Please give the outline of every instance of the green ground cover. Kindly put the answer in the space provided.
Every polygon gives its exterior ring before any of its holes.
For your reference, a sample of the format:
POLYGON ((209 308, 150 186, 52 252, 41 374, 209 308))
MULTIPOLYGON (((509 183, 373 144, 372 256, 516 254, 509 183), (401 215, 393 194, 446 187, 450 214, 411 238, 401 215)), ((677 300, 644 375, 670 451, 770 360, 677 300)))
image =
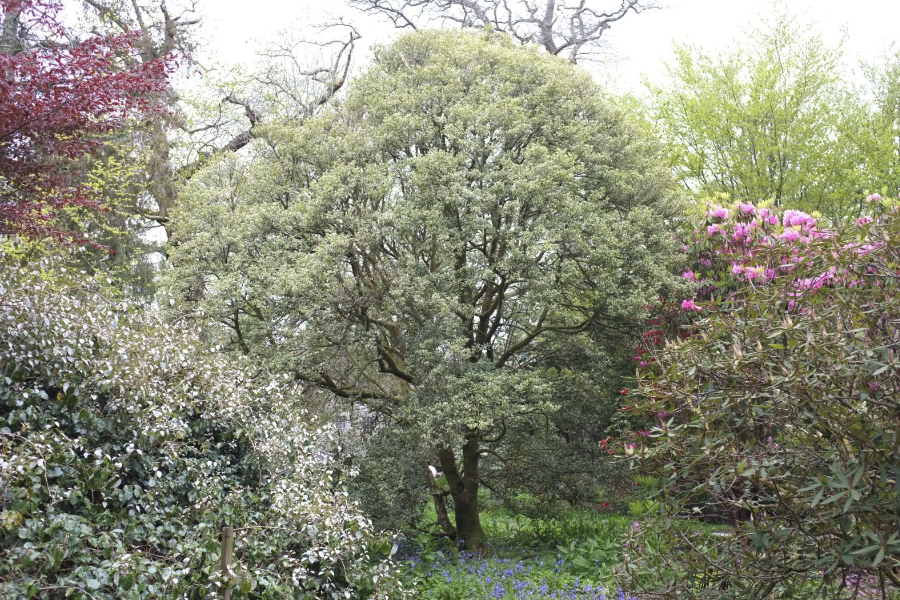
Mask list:
POLYGON ((613 568, 622 561, 624 533, 635 521, 629 517, 586 510, 571 510, 556 518, 534 519, 496 509, 484 512, 482 521, 490 541, 487 552, 477 555, 458 550, 448 540, 436 541, 427 533, 409 540, 401 552, 404 575, 410 585, 416 585, 422 598, 446 600, 464 599, 468 600, 533 598, 609 600, 631 598, 628 594, 609 588, 613 568))
MULTIPOLYGON (((424 531, 419 535, 406 538, 398 553, 406 586, 418 590, 417 597, 432 600, 517 600, 524 599, 573 600, 642 600, 641 593, 618 589, 614 581, 614 571, 621 566, 629 530, 640 525, 640 517, 585 509, 568 510, 553 518, 530 518, 500 509, 494 509, 483 512, 482 521, 490 541, 486 552, 478 555, 459 550, 447 539, 434 538, 433 532, 424 531)), ((854 578, 842 594, 828 597, 862 599, 881 597, 875 580, 861 579, 858 586, 854 578)), ((728 527, 686 521, 685 526, 703 540, 724 534, 728 527)), ((790 598, 808 598, 812 589, 791 591, 790 598)))

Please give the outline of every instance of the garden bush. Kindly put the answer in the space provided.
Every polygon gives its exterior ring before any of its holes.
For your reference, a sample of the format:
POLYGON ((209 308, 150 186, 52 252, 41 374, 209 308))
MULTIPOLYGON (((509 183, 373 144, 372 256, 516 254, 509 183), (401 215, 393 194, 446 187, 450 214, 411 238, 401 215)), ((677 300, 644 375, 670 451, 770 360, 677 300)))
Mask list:
POLYGON ((387 597, 401 593, 390 560, 392 540, 379 538, 348 496, 335 473, 333 431, 309 424, 289 388, 203 347, 196 336, 179 324, 165 324, 146 309, 107 299, 103 286, 79 273, 74 276, 47 264, 32 270, 6 268, 0 278, 0 572, 0 598, 201 598, 217 596, 221 585, 234 587, 234 598, 318 598, 387 597), (233 577, 218 573, 220 527, 235 527, 235 563, 233 577))
POLYGON ((697 269, 684 275, 698 281, 698 295, 681 304, 688 322, 664 344, 645 347, 634 406, 658 425, 626 450, 644 477, 655 508, 632 533, 623 573, 629 589, 643 588, 665 598, 777 598, 889 596, 900 581, 900 257, 900 220, 895 203, 870 195, 871 214, 824 230, 811 216, 792 210, 781 215, 743 203, 733 211, 715 206, 688 252, 700 257, 697 269), (725 534, 702 537, 684 523, 689 518, 719 520, 732 525, 725 534))

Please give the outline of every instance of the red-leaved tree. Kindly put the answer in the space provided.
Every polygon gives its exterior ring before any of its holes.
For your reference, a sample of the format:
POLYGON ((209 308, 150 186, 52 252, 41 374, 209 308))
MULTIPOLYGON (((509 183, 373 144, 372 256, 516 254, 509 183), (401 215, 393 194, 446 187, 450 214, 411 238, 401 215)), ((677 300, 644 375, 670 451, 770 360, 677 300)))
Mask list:
POLYGON ((61 0, 0 0, 2 35, 0 39, 0 235, 21 235, 31 238, 51 238, 63 243, 88 243, 83 233, 66 230, 58 221, 61 210, 69 205, 103 210, 102 203, 82 179, 84 159, 97 148, 104 134, 122 127, 131 117, 160 110, 154 99, 165 87, 174 60, 169 56, 149 63, 136 60, 136 33, 71 41, 75 35, 60 22, 61 0))

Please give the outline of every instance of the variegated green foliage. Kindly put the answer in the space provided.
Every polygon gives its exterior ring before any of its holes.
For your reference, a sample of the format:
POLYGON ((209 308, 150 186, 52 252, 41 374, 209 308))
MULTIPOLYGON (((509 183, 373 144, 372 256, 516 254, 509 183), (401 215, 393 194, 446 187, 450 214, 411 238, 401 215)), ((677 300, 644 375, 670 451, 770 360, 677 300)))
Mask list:
POLYGON ((30 272, 9 267, 8 261, 0 281, 0 584, 3 598, 215 598, 219 584, 235 585, 235 598, 386 597, 397 592, 386 555, 390 552, 349 500, 335 472, 333 431, 312 427, 287 388, 274 382, 261 386, 248 378, 259 371, 204 349, 195 335, 181 325, 168 326, 144 310, 105 298, 103 286, 81 274, 71 277, 49 268, 30 272), (227 581, 218 572, 218 533, 223 524, 236 527, 235 578, 227 581))
POLYGON ((666 285, 676 285, 669 271, 676 251, 665 221, 678 214, 679 200, 654 144, 599 89, 589 76, 563 60, 517 45, 501 34, 419 31, 377 51, 372 67, 356 81, 345 103, 298 127, 271 128, 252 162, 232 157, 212 166, 189 184, 175 218, 168 288, 219 324, 230 345, 314 387, 367 406, 411 434, 427 459, 444 450, 444 472, 467 439, 466 483, 447 474, 457 510, 478 484, 477 462, 512 419, 554 411, 553 379, 539 369, 553 347, 547 340, 618 332, 641 317, 666 285))

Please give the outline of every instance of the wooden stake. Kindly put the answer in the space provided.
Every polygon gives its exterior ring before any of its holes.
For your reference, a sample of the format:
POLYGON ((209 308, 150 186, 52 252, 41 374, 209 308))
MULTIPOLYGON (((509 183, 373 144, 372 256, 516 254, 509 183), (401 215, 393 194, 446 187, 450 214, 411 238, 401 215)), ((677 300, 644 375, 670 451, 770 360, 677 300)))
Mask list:
MULTIPOLYGON (((232 527, 224 527, 221 536, 221 543, 222 551, 220 557, 220 566, 223 576, 230 579, 233 575, 231 568, 232 559, 234 544, 234 531, 232 527)), ((227 585, 222 588, 222 596, 223 600, 231 600, 231 592, 230 585, 227 585)))

